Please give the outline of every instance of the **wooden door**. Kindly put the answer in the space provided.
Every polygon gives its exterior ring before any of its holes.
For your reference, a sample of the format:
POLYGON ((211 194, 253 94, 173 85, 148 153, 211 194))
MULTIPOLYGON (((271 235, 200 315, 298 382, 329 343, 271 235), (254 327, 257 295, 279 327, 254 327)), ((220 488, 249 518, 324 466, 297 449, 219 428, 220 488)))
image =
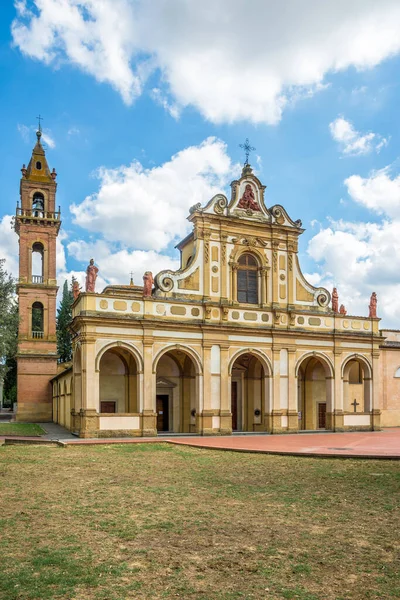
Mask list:
POLYGON ((323 430, 326 426, 326 403, 318 403, 318 428, 323 430))
POLYGON ((237 411, 238 407, 237 396, 238 385, 236 381, 231 382, 231 401, 232 423, 232 429, 233 431, 237 431, 238 427, 237 411))
POLYGON ((102 401, 100 407, 101 414, 102 413, 115 413, 116 411, 116 402, 114 401, 102 401))
POLYGON ((157 431, 169 431, 169 395, 157 395, 156 398, 157 425, 157 431))

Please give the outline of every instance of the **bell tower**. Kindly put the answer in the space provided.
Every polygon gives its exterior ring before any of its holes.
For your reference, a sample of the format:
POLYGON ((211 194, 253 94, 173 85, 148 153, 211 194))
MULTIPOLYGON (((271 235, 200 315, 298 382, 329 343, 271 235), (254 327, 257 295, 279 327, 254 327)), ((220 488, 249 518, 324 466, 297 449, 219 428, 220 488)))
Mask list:
POLYGON ((56 211, 55 205, 57 184, 55 168, 50 172, 41 140, 40 123, 37 134, 37 141, 27 168, 23 164, 20 185, 20 200, 17 204, 15 220, 15 230, 19 237, 19 281, 17 286, 20 319, 18 341, 17 366, 17 421, 52 421, 52 393, 49 381, 57 373, 56 314, 57 281, 56 276, 56 241, 60 226, 60 210, 56 211))

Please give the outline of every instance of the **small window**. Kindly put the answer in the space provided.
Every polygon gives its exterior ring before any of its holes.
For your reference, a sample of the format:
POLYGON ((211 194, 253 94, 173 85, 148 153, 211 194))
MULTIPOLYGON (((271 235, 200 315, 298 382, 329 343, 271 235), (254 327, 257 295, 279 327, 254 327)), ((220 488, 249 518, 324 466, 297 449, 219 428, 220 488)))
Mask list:
POLYGON ((258 265, 255 257, 246 253, 241 255, 238 262, 237 281, 237 299, 239 303, 258 304, 258 265))
POLYGON ((400 378, 400 366, 396 371, 394 375, 395 378, 400 378))
POLYGON ((36 168, 37 170, 41 170, 42 169, 42 165, 40 161, 37 161, 36 164, 36 168))

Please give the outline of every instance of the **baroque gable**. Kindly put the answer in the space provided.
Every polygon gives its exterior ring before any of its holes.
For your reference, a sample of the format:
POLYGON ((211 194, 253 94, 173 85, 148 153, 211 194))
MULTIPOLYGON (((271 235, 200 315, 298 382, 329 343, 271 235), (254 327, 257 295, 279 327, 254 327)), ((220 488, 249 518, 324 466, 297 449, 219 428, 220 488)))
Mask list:
POLYGON ((176 271, 161 271, 155 278, 156 296, 173 297, 177 299, 196 299, 200 302, 235 306, 241 304, 243 296, 237 288, 243 285, 243 274, 237 273, 243 268, 240 264, 242 254, 250 253, 256 262, 252 268, 257 274, 250 275, 258 307, 292 311, 296 308, 307 311, 329 312, 330 294, 326 289, 313 287, 303 276, 298 259, 298 238, 303 232, 301 220, 293 220, 282 206, 277 204, 267 209, 265 202, 265 187, 253 173, 250 165, 244 165, 241 178, 232 182, 230 202, 224 194, 216 194, 203 208, 199 203, 192 207, 188 218, 194 229, 177 247, 181 253, 181 267, 176 271))

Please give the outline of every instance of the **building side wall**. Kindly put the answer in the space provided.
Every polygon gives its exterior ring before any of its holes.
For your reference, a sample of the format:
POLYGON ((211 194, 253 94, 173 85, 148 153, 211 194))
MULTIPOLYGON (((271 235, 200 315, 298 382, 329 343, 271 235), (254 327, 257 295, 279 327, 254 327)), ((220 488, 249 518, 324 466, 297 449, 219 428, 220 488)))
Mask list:
POLYGON ((396 372, 400 366, 400 348, 382 348, 380 366, 382 386, 382 397, 381 401, 382 415, 382 427, 400 427, 400 377, 395 377, 396 372))

